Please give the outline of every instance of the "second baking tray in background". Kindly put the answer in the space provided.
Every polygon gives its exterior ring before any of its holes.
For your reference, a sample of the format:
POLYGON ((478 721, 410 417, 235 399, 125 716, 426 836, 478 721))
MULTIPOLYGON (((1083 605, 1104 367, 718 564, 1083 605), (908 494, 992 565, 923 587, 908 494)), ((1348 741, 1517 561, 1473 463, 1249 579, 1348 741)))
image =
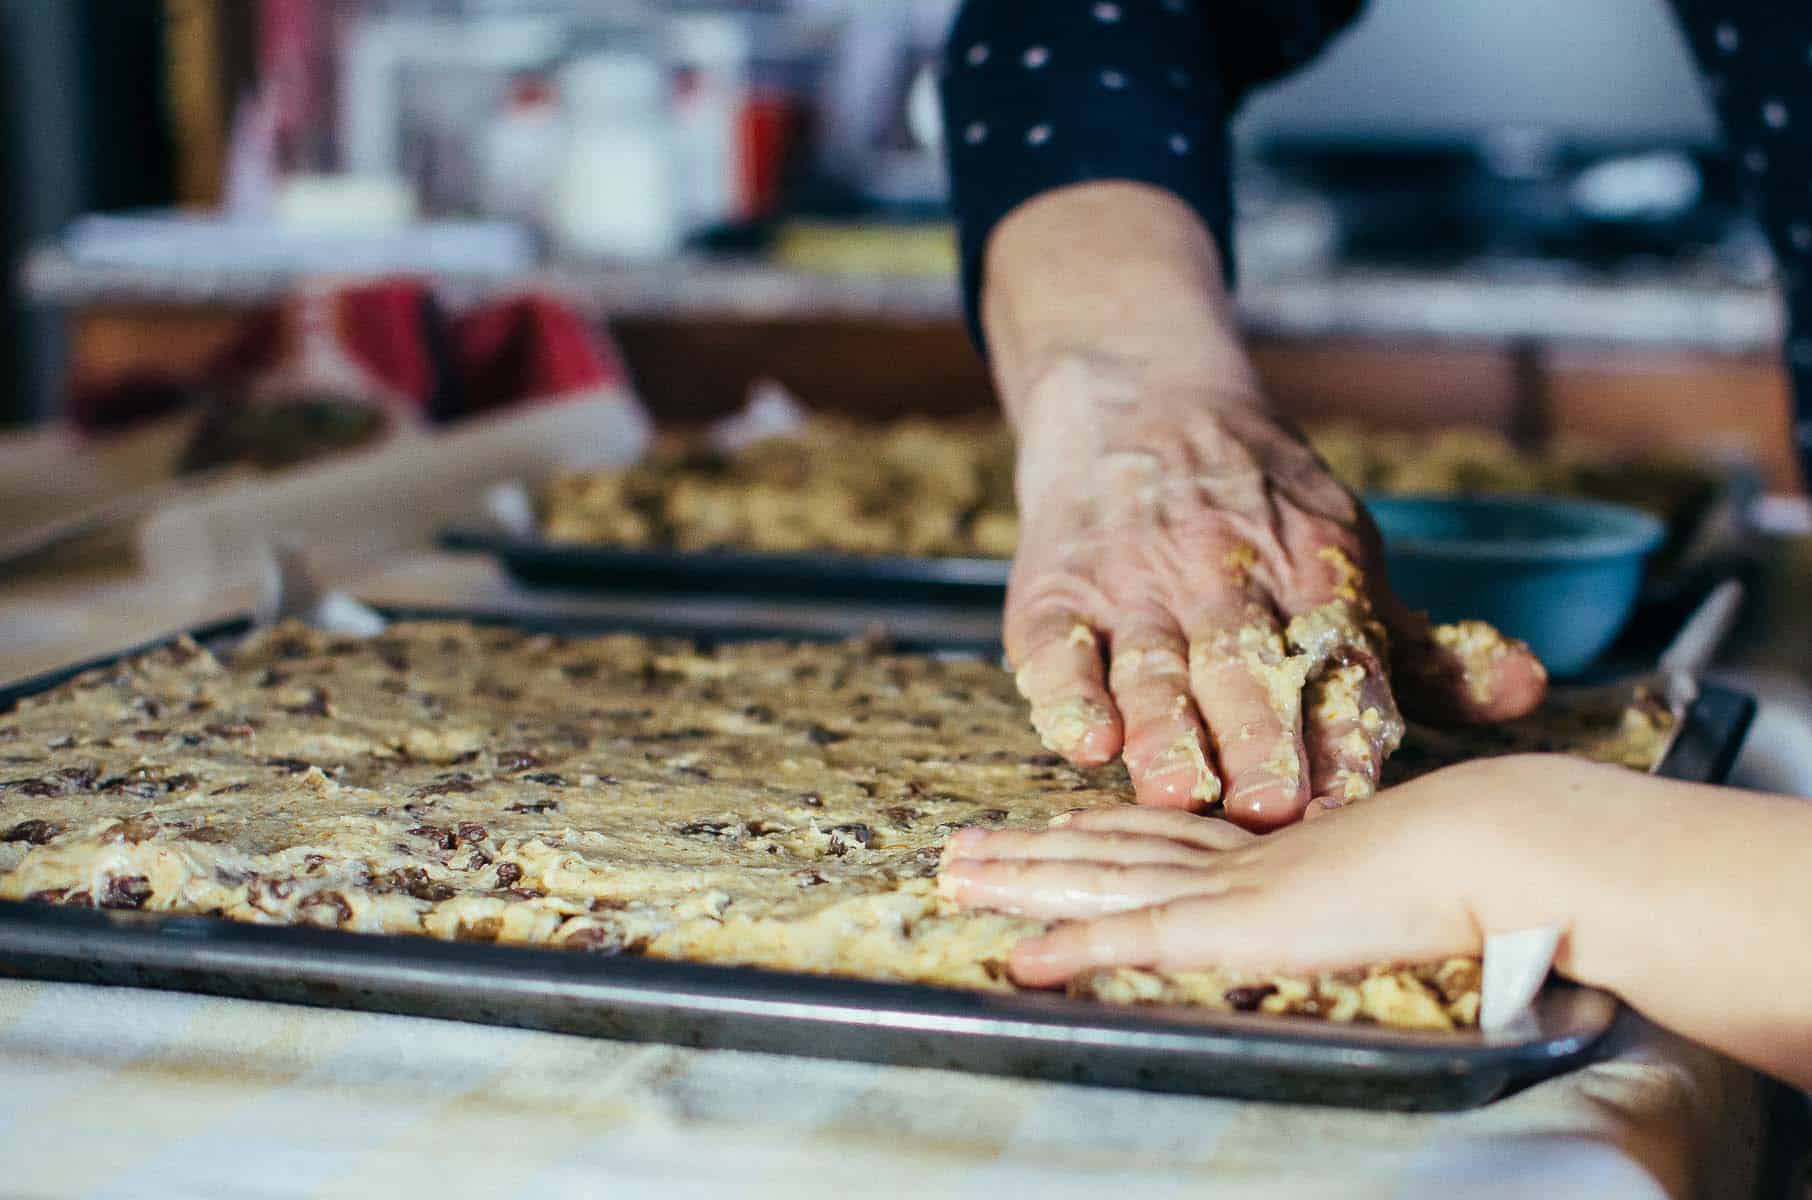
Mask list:
MULTIPOLYGON (((505 521, 490 494, 484 506, 493 518, 455 524, 439 532, 438 546, 451 552, 491 557, 522 586, 594 593, 636 592, 826 598, 907 603, 986 606, 1003 602, 1011 563, 1007 558, 859 554, 826 550, 781 552, 729 548, 694 550, 547 540, 535 526, 533 490, 519 482, 512 485, 505 521)), ((1616 657, 1637 660, 1671 634, 1713 582, 1742 573, 1741 546, 1706 544, 1741 529, 1740 509, 1755 487, 1751 473, 1732 470, 1716 477, 1703 500, 1670 524, 1667 548, 1652 567, 1641 607, 1616 657)))
POLYGON ((444 550, 493 556, 515 580, 528 586, 599 592, 635 591, 795 596, 930 603, 998 605, 1004 597, 1010 563, 1005 559, 857 555, 831 552, 685 551, 549 542, 534 536, 502 533, 462 526, 443 531, 437 541, 444 550))

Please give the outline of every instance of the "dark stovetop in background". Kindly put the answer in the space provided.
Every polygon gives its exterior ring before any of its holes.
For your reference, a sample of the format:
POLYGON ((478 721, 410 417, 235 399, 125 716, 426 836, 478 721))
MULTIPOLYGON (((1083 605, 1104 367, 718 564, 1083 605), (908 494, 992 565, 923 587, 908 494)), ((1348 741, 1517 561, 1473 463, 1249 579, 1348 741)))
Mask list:
POLYGON ((1548 143, 1537 134, 1508 131, 1483 143, 1450 145, 1286 143, 1267 146, 1247 170, 1263 192, 1318 196, 1334 218, 1333 258, 1343 265, 1445 270, 1498 261, 1617 272, 1644 267, 1664 269, 1708 265, 1734 282, 1757 282, 1768 270, 1757 231, 1743 214, 1743 181, 1738 166, 1712 154, 1670 149, 1572 149, 1548 143))

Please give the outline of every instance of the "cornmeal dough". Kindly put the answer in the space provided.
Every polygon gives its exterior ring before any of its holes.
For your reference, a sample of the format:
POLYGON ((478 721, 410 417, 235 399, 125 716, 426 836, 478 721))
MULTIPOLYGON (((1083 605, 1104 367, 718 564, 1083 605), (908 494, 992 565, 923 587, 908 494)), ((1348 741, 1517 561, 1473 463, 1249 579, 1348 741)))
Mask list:
MULTIPOLYGON (((216 914, 239 920, 554 946, 1010 991, 1004 956, 1037 921, 958 910, 938 897, 933 880, 942 841, 965 825, 1039 827, 1061 811, 1130 801, 1121 767, 1075 768, 1040 747, 1007 673, 988 663, 891 653, 876 645, 739 644, 712 649, 627 635, 575 640, 455 623, 421 623, 361 641, 288 625, 253 637, 224 662, 187 640, 75 679, 0 716, 0 896, 65 904, 216 914)), ((1081 981, 1077 990, 1114 1001, 1187 1003, 1446 1029, 1476 1019, 1477 965, 1458 962, 1307 980, 1116 971, 1081 981)), ((1644 702, 1561 715, 1491 733, 1490 750, 1568 747, 1644 767, 1659 753, 1668 718, 1644 702)), ((1413 733, 1392 771, 1423 770, 1471 752, 1470 746, 1413 733)))

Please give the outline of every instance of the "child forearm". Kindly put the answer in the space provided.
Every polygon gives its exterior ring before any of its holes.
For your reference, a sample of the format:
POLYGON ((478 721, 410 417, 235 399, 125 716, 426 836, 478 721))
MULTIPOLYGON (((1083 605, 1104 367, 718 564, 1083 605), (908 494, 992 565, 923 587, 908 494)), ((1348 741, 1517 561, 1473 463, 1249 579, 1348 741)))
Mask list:
POLYGON ((1806 1088, 1812 1086, 1812 893, 1812 806, 1805 800, 1660 780, 1593 770, 1589 789, 1565 792, 1549 809, 1557 827, 1530 871, 1553 876, 1552 888, 1570 897, 1570 931, 1559 965, 1564 974, 1613 991, 1660 1023, 1806 1088), (1576 839, 1567 838, 1566 803, 1592 810, 1576 839))

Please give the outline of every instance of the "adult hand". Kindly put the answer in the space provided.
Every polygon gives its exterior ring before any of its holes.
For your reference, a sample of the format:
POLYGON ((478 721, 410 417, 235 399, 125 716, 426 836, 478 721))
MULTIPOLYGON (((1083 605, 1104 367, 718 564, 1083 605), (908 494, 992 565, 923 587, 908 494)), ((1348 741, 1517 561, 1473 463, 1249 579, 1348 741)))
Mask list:
POLYGON ((1199 808, 1220 800, 1229 818, 1253 830, 1288 825, 1310 808, 1345 804, 1375 792, 1384 760, 1403 735, 1398 702, 1419 718, 1443 722, 1489 721, 1523 715, 1542 699, 1546 676, 1528 649, 1477 623, 1435 630, 1395 599, 1385 582, 1378 539, 1365 514, 1298 436, 1239 398, 1214 397, 1183 383, 1157 388, 1116 362, 1075 360, 1042 379, 1022 418, 1019 469, 1022 535, 1008 593, 1005 628, 1008 655, 1046 746, 1082 764, 1123 756, 1141 803, 1199 808))
POLYGON ((1273 828, 1370 794, 1402 731, 1398 700, 1415 715, 1452 722, 1514 718, 1540 703, 1546 676, 1528 650, 1475 623, 1437 631, 1397 602, 1384 582, 1376 537, 1364 514, 1299 437, 1268 415, 1225 295, 1213 243, 1192 212, 1172 197, 1130 184, 1089 184, 1039 197, 1007 217, 991 238, 983 308, 1000 394, 1018 435, 1017 490, 1022 530, 1004 614, 1006 649, 1045 745, 1081 765, 1124 758, 1141 803, 1195 809, 1222 802, 1229 818, 1251 829, 1273 828))

